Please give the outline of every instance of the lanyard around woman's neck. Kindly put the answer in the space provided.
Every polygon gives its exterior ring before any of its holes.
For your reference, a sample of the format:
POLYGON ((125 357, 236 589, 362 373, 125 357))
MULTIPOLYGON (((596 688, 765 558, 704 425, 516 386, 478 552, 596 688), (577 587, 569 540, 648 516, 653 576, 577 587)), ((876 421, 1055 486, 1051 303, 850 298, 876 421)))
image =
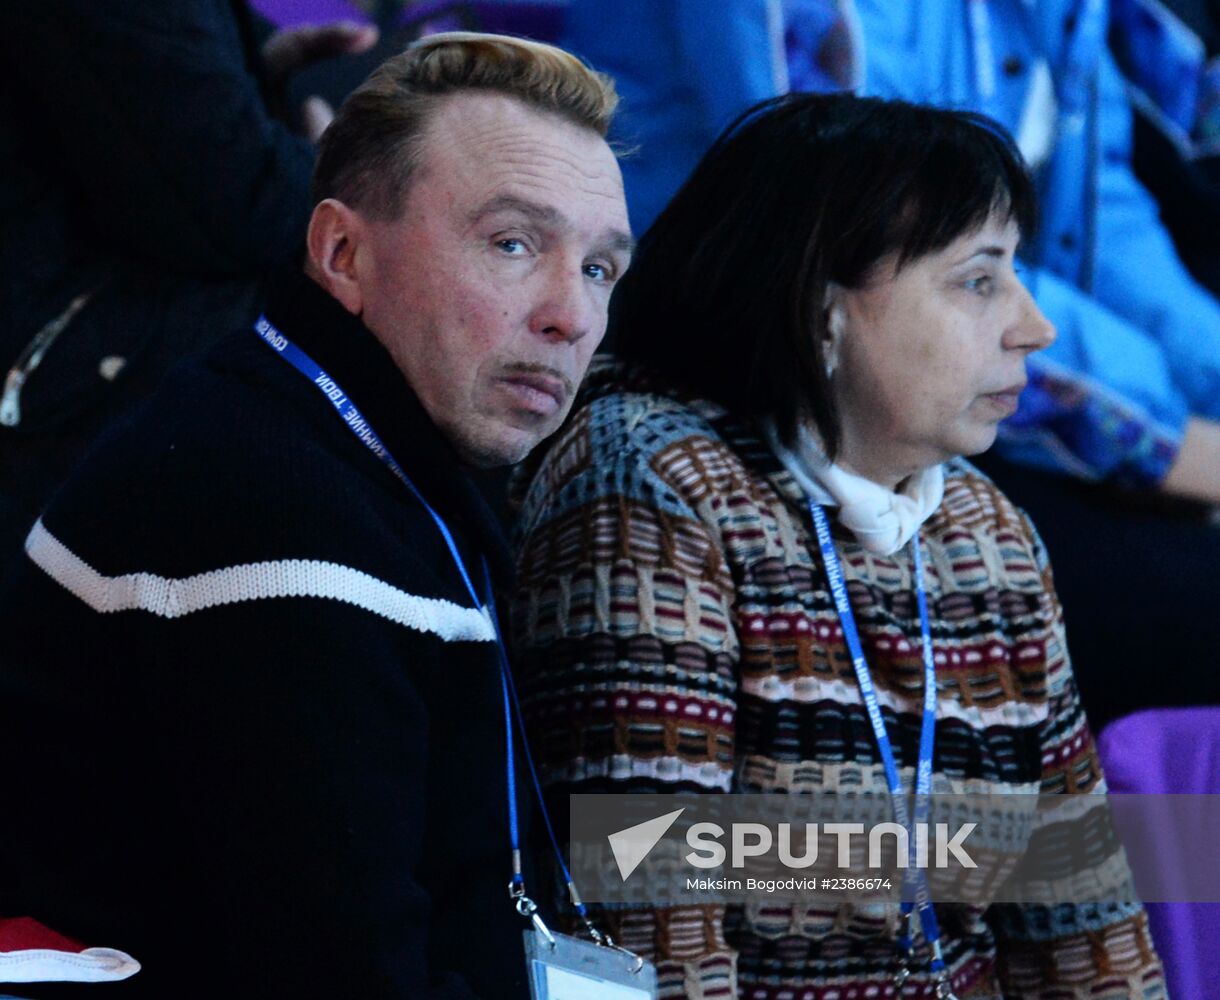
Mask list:
MULTIPOLYGON (((918 759, 914 784, 915 802, 913 818, 909 812, 892 745, 881 711, 875 684, 866 660, 842 571, 842 566, 834 546, 828 519, 823 507, 811 500, 808 505, 813 520, 829 585, 852 661, 854 670, 882 760, 897 822, 906 830, 909 843, 913 832, 913 824, 926 824, 929 810, 935 734, 936 698, 935 665, 924 580, 922 551, 917 531, 912 539, 916 595, 920 618, 922 655, 924 666, 924 695, 918 759)), ((931 969, 937 981, 937 996, 949 1000, 953 997, 940 943, 939 929, 924 870, 909 865, 904 872, 902 904, 903 926, 899 939, 900 965, 895 981, 899 991, 908 976, 912 945, 910 922, 912 911, 916 912, 931 953, 931 969)))

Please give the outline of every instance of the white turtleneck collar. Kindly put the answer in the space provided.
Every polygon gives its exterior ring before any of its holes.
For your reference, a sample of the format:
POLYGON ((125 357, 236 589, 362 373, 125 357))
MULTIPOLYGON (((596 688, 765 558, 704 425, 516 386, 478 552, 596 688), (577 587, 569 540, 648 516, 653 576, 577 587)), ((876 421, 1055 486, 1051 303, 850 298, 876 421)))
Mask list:
POLYGON ((808 498, 816 504, 839 507, 839 520, 869 552, 888 556, 904 546, 941 503, 944 489, 943 465, 936 465, 908 477, 895 492, 829 461, 815 431, 805 427, 799 429, 795 450, 781 444, 774 423, 768 420, 763 428, 768 443, 808 498))

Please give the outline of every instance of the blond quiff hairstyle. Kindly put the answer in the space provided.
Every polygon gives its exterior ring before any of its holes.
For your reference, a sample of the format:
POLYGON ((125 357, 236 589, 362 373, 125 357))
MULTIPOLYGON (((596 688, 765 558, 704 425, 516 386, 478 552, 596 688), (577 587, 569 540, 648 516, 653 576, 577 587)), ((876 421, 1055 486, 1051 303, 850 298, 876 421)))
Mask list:
POLYGON ((550 113, 606 137, 618 100, 612 78, 594 71, 573 55, 552 45, 509 36, 464 32, 449 32, 425 37, 382 64, 347 98, 321 140, 312 183, 313 203, 332 197, 379 219, 396 218, 401 210, 403 196, 419 160, 422 136, 438 102, 451 93, 483 90, 515 98, 531 108, 550 113))

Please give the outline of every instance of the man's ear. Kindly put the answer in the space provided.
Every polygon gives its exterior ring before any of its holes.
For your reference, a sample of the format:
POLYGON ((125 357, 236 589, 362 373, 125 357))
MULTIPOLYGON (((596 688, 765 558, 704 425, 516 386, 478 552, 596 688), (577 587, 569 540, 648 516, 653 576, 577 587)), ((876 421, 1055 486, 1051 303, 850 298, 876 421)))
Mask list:
POLYGON ((363 306, 363 297, 356 268, 356 257, 366 230, 364 221, 358 212, 336 199, 325 199, 316 206, 311 217, 307 234, 308 268, 313 277, 352 314, 360 316, 363 306))
POLYGON ((821 347, 826 374, 829 379, 838 366, 842 353, 842 344, 846 326, 846 308, 843 298, 844 289, 831 281, 828 285, 824 305, 824 333, 821 347))

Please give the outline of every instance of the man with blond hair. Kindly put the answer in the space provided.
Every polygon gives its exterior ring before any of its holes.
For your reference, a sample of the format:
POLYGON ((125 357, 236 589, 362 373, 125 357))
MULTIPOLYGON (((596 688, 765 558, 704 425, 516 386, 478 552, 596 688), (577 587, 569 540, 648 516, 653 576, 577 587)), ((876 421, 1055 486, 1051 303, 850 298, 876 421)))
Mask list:
POLYGON ((272 295, 259 321, 171 379, 147 408, 87 460, 27 537, 25 565, 0 596, 0 755, 9 762, 0 850, 0 914, 25 913, 75 939, 121 947, 144 967, 137 975, 100 991, 130 996, 508 997, 524 993, 523 925, 505 888, 512 876, 503 694, 489 600, 510 566, 503 542, 467 471, 518 461, 560 425, 605 326, 609 292, 630 261, 631 243, 618 166, 604 138, 616 100, 610 83, 561 50, 500 36, 434 35, 385 63, 348 99, 321 142, 304 271, 272 295))

